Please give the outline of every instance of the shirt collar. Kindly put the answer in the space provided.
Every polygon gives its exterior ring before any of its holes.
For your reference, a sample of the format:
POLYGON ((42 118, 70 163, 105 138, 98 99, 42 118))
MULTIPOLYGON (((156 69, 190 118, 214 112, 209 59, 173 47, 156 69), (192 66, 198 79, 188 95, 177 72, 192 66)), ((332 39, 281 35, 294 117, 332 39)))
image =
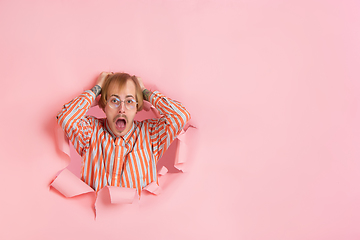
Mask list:
POLYGON ((122 136, 122 137, 127 144, 133 134, 135 127, 134 128, 134 123, 133 121, 131 128, 126 135, 122 136))

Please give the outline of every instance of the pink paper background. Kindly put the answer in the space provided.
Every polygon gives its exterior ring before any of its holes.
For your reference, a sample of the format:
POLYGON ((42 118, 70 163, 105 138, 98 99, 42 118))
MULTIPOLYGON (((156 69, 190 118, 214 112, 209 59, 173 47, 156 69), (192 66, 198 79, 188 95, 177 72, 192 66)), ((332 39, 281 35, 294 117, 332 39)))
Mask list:
MULTIPOLYGON (((233 1, 188 0, 118 1, 19 1, 1 0, 0 5, 0 37, 1 114, 0 221, 0 239, 240 239, 263 240, 300 239, 353 240, 360 239, 360 116, 359 112, 360 96, 360 1, 279 0, 233 1), (146 84, 154 86, 168 96, 182 102, 192 114, 192 122, 198 129, 187 172, 182 174, 167 174, 161 177, 162 194, 155 196, 147 194, 133 204, 104 207, 94 221, 94 197, 88 194, 72 198, 66 198, 48 186, 58 172, 69 164, 68 158, 57 147, 55 133, 55 117, 62 105, 93 85, 98 74, 102 71, 124 71, 141 76, 146 84)), ((99 199, 106 205, 108 199, 99 199)))

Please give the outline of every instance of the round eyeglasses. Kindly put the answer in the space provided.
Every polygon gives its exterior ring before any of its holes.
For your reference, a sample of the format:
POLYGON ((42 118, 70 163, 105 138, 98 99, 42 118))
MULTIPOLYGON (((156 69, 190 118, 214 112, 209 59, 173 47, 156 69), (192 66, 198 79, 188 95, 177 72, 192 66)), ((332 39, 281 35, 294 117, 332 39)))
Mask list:
POLYGON ((126 99, 122 101, 118 98, 114 96, 111 96, 107 102, 111 108, 115 108, 113 109, 120 108, 121 106, 121 102, 124 102, 126 109, 130 110, 134 110, 136 107, 137 103, 135 99, 131 98, 126 98, 126 99))

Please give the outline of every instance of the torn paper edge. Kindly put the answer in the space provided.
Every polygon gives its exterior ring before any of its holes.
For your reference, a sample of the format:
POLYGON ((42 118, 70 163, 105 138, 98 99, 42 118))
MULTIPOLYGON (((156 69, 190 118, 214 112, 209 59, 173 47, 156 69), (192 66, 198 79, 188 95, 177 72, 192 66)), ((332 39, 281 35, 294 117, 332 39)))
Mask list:
MULTIPOLYGON (((89 186, 65 167, 50 185, 66 197, 72 197, 88 193, 94 193, 97 200, 97 193, 89 186)), ((192 129, 197 129, 188 123, 178 136, 178 143, 175 158, 174 167, 182 171, 183 171, 183 165, 187 159, 187 149, 186 140, 187 132, 192 129)), ((126 188, 110 186, 105 186, 108 188, 111 202, 113 204, 125 203, 130 204, 132 203, 136 195, 136 188, 126 188)), ((71 161, 70 150, 70 144, 68 139, 62 128, 57 124, 56 136, 59 149, 66 154, 71 161)), ((152 182, 142 189, 147 191, 155 195, 161 194, 161 188, 156 182, 152 182)), ((159 177, 164 175, 169 171, 164 165, 158 173, 159 177)), ((160 118, 161 116, 156 108, 154 108, 151 104, 150 108, 156 117, 160 118)), ((94 207, 96 212, 96 199, 94 207)))
POLYGON ((177 138, 178 139, 178 143, 175 156, 174 167, 179 170, 183 172, 184 172, 184 163, 187 161, 188 157, 188 151, 187 138, 189 131, 192 131, 197 128, 191 125, 189 123, 180 133, 177 138))
POLYGON ((66 168, 60 172, 60 173, 54 180, 50 185, 51 186, 61 193, 66 197, 72 197, 87 193, 95 193, 95 191, 89 186, 71 172, 66 168))

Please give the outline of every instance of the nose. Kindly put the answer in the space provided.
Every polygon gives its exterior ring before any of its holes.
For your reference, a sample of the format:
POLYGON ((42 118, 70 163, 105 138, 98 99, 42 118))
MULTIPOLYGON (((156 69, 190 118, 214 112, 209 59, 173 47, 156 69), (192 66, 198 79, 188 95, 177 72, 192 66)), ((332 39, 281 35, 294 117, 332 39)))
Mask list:
POLYGON ((120 113, 124 113, 125 111, 125 102, 123 101, 120 102, 119 111, 120 113))

